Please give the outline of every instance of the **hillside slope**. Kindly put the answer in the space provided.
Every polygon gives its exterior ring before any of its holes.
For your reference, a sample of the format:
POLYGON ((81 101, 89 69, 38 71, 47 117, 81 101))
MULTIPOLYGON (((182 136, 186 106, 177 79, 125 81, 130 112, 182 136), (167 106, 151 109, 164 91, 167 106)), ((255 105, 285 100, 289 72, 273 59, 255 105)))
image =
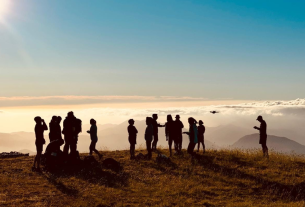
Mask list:
MULTIPOLYGON (((271 153, 269 161, 262 158, 261 152, 217 151, 212 150, 192 161, 189 156, 173 156, 171 164, 159 164, 155 161, 156 153, 153 154, 153 159, 149 161, 144 160, 136 161, 129 160, 129 151, 123 151, 103 152, 104 158, 111 157, 119 161, 124 169, 118 173, 101 167, 100 163, 94 167, 88 168, 67 168, 59 171, 38 173, 30 170, 33 161, 33 157, 11 159, 1 159, 0 164, 0 206, 137 206, 305 206, 305 157, 295 157, 271 153)), ((168 150, 162 152, 168 155, 168 150)))
MULTIPOLYGON (((272 150, 283 153, 290 153, 305 154, 305 146, 298 143, 285 137, 280 137, 272 135, 268 135, 267 141, 267 145, 270 151, 271 150, 272 150)), ((252 134, 243 137, 237 141, 237 142, 232 145, 233 148, 248 149, 252 149, 257 148, 261 149, 261 145, 259 145, 259 134, 252 134)))

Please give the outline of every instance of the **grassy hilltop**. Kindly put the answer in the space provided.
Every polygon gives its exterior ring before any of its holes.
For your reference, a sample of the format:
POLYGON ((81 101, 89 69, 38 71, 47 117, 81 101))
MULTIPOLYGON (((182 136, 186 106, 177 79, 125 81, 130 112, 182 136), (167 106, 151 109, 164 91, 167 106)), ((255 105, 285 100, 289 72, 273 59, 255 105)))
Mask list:
MULTIPOLYGON (((0 206, 136 206, 261 206, 305 206, 305 159, 302 157, 271 154, 269 161, 263 158, 260 152, 223 151, 208 151, 193 162, 188 155, 182 156, 173 156, 171 165, 159 164, 155 161, 156 154, 153 154, 153 159, 149 161, 144 160, 136 161, 129 160, 129 151, 122 151, 104 152, 104 158, 112 157, 121 163, 123 170, 119 172, 104 169, 99 165, 90 169, 79 169, 75 171, 47 172, 38 173, 31 171, 33 157, 28 157, 0 160, 0 206)), ((168 150, 162 150, 163 154, 168 154, 168 150)))

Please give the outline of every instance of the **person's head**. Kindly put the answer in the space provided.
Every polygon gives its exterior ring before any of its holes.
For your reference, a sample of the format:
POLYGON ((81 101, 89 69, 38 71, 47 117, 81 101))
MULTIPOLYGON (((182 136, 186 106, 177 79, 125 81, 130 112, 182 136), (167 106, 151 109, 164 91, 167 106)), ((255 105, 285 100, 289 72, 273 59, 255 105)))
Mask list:
POLYGON ((40 116, 38 116, 34 118, 34 120, 37 124, 41 123, 42 120, 40 116))
POLYGON ((132 119, 131 119, 127 122, 131 125, 134 125, 135 121, 132 119))
POLYGON ((158 115, 157 114, 153 114, 152 116, 154 120, 157 120, 158 119, 158 115))
POLYGON ((67 114, 69 118, 74 118, 74 114, 71 110, 70 112, 67 113, 69 114, 67 114))
POLYGON ((51 121, 54 122, 58 121, 57 120, 57 116, 53 116, 51 121))
POLYGON ((148 125, 152 123, 152 118, 150 117, 146 117, 146 124, 148 125))
POLYGON ((62 117, 58 116, 57 118, 57 122, 60 123, 62 119, 62 117))
POLYGON ((173 119, 171 115, 167 115, 167 122, 173 121, 173 119))
POLYGON ((176 120, 180 120, 180 115, 177 115, 175 116, 176 120))
POLYGON ((263 121, 263 117, 261 115, 257 117, 257 121, 262 122, 263 121))
POLYGON ((199 120, 199 125, 203 125, 203 121, 201 120, 199 120))
POLYGON ((92 125, 96 125, 96 121, 94 119, 90 119, 90 124, 92 125))
POLYGON ((189 117, 191 118, 188 118, 188 122, 190 125, 195 124, 197 124, 197 122, 193 117, 189 117))

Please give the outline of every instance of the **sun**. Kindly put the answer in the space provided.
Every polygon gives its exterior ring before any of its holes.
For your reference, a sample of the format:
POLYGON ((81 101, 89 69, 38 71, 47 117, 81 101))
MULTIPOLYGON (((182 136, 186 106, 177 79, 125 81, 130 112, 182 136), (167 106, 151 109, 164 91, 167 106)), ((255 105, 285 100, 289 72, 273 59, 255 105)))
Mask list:
POLYGON ((10 6, 11 0, 0 0, 0 19, 3 19, 5 15, 9 12, 9 8, 10 6))

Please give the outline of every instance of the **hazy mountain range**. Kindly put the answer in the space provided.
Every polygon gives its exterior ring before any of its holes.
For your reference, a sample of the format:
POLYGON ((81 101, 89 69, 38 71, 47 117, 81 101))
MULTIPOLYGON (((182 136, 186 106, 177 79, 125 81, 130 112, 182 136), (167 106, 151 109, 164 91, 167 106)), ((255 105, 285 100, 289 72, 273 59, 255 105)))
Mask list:
MULTIPOLYGON (((284 137, 280 137, 272 135, 268 135, 267 141, 267 145, 270 151, 271 150, 272 150, 283 153, 288 153, 305 154, 305 146, 300 144, 297 142, 284 137)), ((248 149, 261 149, 261 145, 259 143, 259 134, 252 134, 243 137, 236 142, 232 145, 233 148, 248 149)))
MULTIPOLYGON (((233 124, 223 125, 216 127, 206 127, 205 140, 206 148, 234 147, 247 149, 252 148, 260 148, 258 141, 257 134, 252 133, 258 132, 252 128, 239 127, 233 124)), ((98 134, 99 140, 97 144, 97 149, 121 150, 129 148, 128 135, 127 130, 128 122, 126 121, 118 125, 112 124, 98 125, 98 134)), ((17 132, 13 133, 0 133, 0 151, 22 151, 24 152, 29 151, 28 153, 32 154, 36 151, 35 144, 35 136, 34 132, 17 132)), ((297 140, 301 140, 301 136, 293 132, 279 129, 274 130, 269 128, 268 134, 276 134, 280 137, 268 135, 268 146, 273 147, 275 150, 285 152, 295 151, 297 153, 305 153, 304 146, 298 143, 297 140), (286 143, 290 143, 288 148, 286 143), (287 136, 291 139, 285 138, 287 136)), ((90 129, 90 125, 82 125, 83 132, 79 135, 78 148, 79 152, 88 152, 90 143, 90 138, 86 131, 90 129)), ((134 125, 138 128, 137 147, 141 146, 145 148, 144 132, 145 132, 146 125, 145 121, 136 121, 134 125)), ((165 138, 165 128, 159 128, 159 144, 166 148, 168 145, 165 138)), ((183 147, 187 148, 189 141, 188 135, 183 135, 183 147)), ((49 143, 48 131, 44 133, 47 144, 49 143)), ((188 131, 188 124, 184 123, 185 126, 184 131, 188 131)))

